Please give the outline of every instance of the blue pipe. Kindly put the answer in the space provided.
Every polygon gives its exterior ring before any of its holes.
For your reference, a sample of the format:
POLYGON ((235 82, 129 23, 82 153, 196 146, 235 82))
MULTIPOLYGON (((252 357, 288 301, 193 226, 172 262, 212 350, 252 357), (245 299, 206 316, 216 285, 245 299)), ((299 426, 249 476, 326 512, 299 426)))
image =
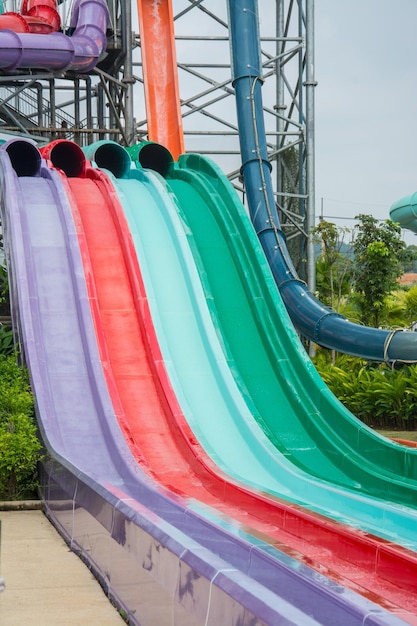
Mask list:
POLYGON ((290 317, 297 331, 306 338, 324 347, 374 361, 417 363, 417 333, 404 329, 392 331, 372 328, 353 323, 320 302, 308 289, 304 282, 298 277, 289 255, 276 208, 270 172, 271 168, 268 157, 261 90, 263 81, 258 26, 258 6, 256 0, 228 0, 229 23, 232 58, 233 84, 235 90, 243 174, 251 219, 290 317))

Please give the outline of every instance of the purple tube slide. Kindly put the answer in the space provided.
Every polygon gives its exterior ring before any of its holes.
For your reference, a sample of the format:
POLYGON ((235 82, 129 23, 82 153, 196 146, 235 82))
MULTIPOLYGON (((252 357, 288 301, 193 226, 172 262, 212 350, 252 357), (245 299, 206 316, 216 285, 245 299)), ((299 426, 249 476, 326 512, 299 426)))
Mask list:
POLYGON ((109 15, 106 0, 79 0, 75 2, 71 19, 71 24, 75 29, 71 37, 59 32, 46 34, 18 33, 8 29, 0 30, 0 68, 8 72, 21 68, 72 71, 86 73, 95 67, 107 46, 106 30, 109 23, 109 15))

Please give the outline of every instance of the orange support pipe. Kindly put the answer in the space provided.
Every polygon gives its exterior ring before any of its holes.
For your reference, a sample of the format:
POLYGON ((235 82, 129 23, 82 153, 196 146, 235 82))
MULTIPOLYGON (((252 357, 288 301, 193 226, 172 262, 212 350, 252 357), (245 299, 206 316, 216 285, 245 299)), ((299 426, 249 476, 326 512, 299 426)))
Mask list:
POLYGON ((145 91, 145 98, 148 123, 148 140, 157 142, 167 148, 176 160, 184 151, 184 143, 180 103, 172 5, 171 0, 137 0, 145 91))

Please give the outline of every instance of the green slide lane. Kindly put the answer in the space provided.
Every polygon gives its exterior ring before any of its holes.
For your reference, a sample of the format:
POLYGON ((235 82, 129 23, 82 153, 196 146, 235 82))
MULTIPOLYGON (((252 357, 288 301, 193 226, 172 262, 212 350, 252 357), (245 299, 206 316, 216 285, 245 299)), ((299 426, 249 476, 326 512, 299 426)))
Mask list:
POLYGON ((416 505, 417 467, 417 450, 405 448, 378 435, 355 418, 333 395, 319 376, 299 341, 277 290, 270 270, 252 226, 234 190, 227 179, 215 165, 199 155, 186 155, 168 170, 166 180, 177 201, 184 222, 192 235, 191 243, 215 323, 219 330, 230 367, 254 417, 278 450, 300 468, 315 476, 389 500, 409 505, 416 505))
MULTIPOLYGON (((282 454, 271 442, 253 416, 255 408, 249 388, 237 368, 237 360, 231 357, 231 351, 219 312, 215 290, 211 293, 207 290, 210 276, 205 274, 200 255, 206 256, 183 214, 176 182, 169 185, 154 170, 131 171, 129 179, 113 179, 132 234, 163 359, 182 410, 191 428, 205 450, 224 472, 257 489, 286 499, 341 521, 416 549, 415 526, 417 519, 417 511, 406 507, 399 507, 357 491, 357 484, 323 454, 323 465, 328 471, 329 481, 315 477, 294 463, 290 453, 282 454), (340 484, 344 479, 345 488, 332 482, 335 475, 340 484)), ((203 220, 200 229, 216 242, 208 251, 225 290, 225 277, 232 275, 230 253, 224 254, 223 238, 203 220)), ((253 337, 247 333, 244 311, 236 319, 234 309, 230 313, 251 354, 250 359, 256 363, 258 347, 253 337)), ((208 216, 206 204, 192 194, 189 198, 197 213, 208 216)), ((288 345, 297 339, 286 316, 283 325, 289 333, 288 345)), ((239 290, 234 286, 229 295, 232 302, 236 299, 246 283, 241 277, 239 290)), ((230 229, 225 237, 237 238, 241 247, 241 236, 235 237, 230 229)), ((257 382, 261 389, 263 383, 259 372, 257 382)), ((284 407, 294 407, 290 398, 284 407)), ((251 265, 242 273, 252 272, 251 265)), ((415 493, 414 484, 408 491, 415 493)), ((264 323, 260 315, 258 323, 264 323)))

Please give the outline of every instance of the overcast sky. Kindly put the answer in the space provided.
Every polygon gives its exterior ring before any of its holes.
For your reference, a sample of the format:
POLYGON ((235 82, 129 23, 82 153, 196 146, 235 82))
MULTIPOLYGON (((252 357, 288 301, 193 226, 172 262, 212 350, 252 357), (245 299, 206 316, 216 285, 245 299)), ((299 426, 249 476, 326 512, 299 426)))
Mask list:
MULTIPOLYGON (((315 72, 318 83, 316 90, 316 214, 320 214, 322 199, 325 217, 353 217, 359 213, 370 213, 379 218, 388 218, 391 204, 402 197, 417 191, 417 0, 352 0, 345 2, 330 0, 315 0, 315 72)), ((352 225, 354 221, 333 219, 337 225, 352 225)), ((405 239, 408 244, 417 242, 416 235, 409 234, 405 239)))

